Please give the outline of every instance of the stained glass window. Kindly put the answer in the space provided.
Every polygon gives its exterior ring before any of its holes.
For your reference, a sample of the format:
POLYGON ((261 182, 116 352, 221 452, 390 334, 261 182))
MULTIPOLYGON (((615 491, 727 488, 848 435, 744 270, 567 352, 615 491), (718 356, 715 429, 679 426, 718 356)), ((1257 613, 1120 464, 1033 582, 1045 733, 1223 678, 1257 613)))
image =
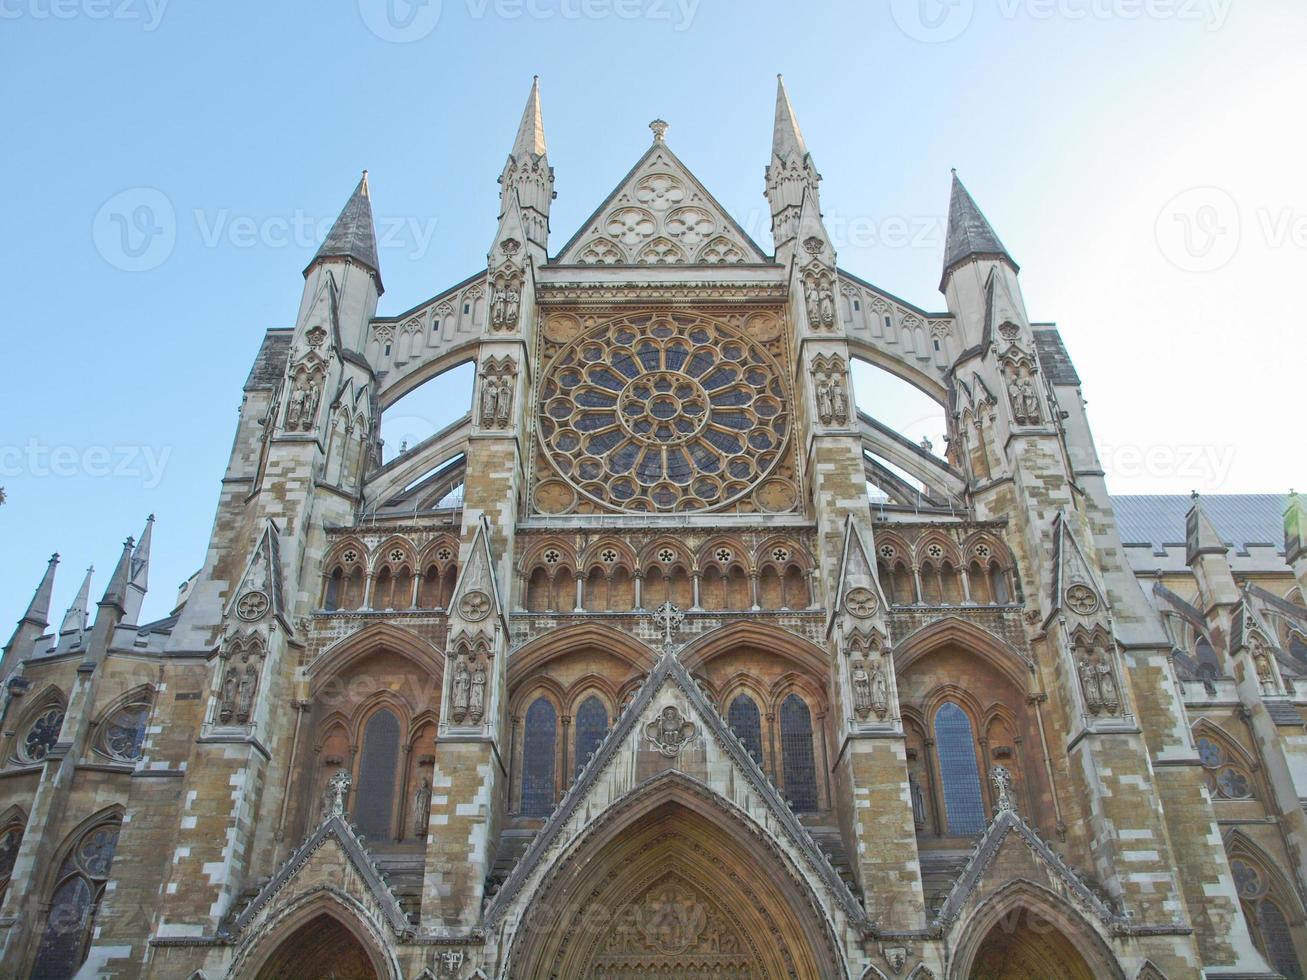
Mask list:
POLYGON ((66 980, 74 976, 85 957, 96 904, 102 893, 115 854, 119 828, 117 822, 95 826, 81 837, 63 862, 51 897, 48 915, 41 938, 31 976, 35 980, 66 980))
POLYGON ((400 728, 398 720, 392 712, 383 708, 374 713, 365 724, 357 793, 353 794, 355 801, 354 819, 361 834, 375 842, 388 841, 393 835, 393 817, 400 748, 400 728))
POLYGON ((578 774, 584 767, 589 756, 597 750, 607 732, 608 726, 608 718, 606 709, 598 697, 590 696, 582 703, 577 711, 576 718, 575 747, 575 767, 578 774))
POLYGON ((541 696, 527 710, 524 739, 521 811, 526 816, 545 816, 553 809, 555 793, 555 751, 557 716, 553 704, 541 696))
POLYGON ((759 766, 763 766, 763 756, 759 710, 752 698, 745 694, 739 694, 732 701, 728 710, 728 725, 747 750, 757 761, 759 766))
POLYGON ((31 724, 24 736, 21 755, 26 762, 38 762, 46 758, 50 749, 56 744, 64 717, 64 710, 60 707, 51 707, 41 712, 31 724))
POLYGON ((780 714, 785 796, 798 811, 812 811, 818 809, 811 717, 808 707, 798 695, 790 694, 782 704, 780 714))
POLYGON ((147 701, 127 705, 113 712, 102 725, 98 748, 104 753, 120 761, 135 761, 141 757, 151 705, 147 701))
POLYGON ((935 717, 936 743, 949 835, 970 835, 982 832, 986 823, 972 726, 965 712, 956 704, 949 702, 940 707, 935 717))
POLYGON ((1282 911, 1277 904, 1269 899, 1264 898, 1258 904, 1257 914, 1259 927, 1267 956, 1274 968, 1290 980, 1303 980, 1304 974, 1296 952, 1289 926, 1282 911))

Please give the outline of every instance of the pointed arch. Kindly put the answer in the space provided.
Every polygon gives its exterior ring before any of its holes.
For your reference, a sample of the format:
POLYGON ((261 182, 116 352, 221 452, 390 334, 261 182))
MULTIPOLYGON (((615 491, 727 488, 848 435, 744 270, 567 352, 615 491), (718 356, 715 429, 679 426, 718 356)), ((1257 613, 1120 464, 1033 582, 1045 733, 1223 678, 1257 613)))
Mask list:
POLYGON ((683 648, 679 655, 680 660, 691 673, 699 671, 714 658, 743 646, 757 646, 792 663, 820 684, 825 684, 828 659, 825 652, 810 641, 778 626, 751 621, 740 620, 714 629, 696 637, 683 648))
POLYGON ((587 648, 598 649, 621 660, 634 670, 647 674, 657 658, 647 645, 614 627, 598 623, 586 623, 557 630, 552 630, 528 642, 510 653, 507 682, 510 691, 556 658, 587 648))
POLYGON ((307 669, 311 696, 316 696, 328 680, 344 672, 356 663, 371 655, 382 651, 395 653, 411 661, 430 676, 437 685, 443 683, 444 655, 432 643, 408 629, 389 623, 374 623, 336 642, 321 653, 307 669))
POLYGON ((143 683, 117 696, 92 722, 93 737, 91 743, 93 751, 119 762, 134 762, 141 757, 149 720, 154 708, 156 693, 153 683, 143 683))
POLYGON ((1033 663, 1000 637, 957 616, 946 616, 936 620, 906 636, 895 645, 893 654, 896 670, 901 674, 917 661, 940 648, 950 645, 958 645, 987 659, 1021 691, 1027 691, 1033 675, 1033 663))
POLYGON ((618 909, 617 926, 604 916, 604 929, 612 936, 622 927, 620 910, 676 873, 710 915, 728 907, 735 912, 724 923, 741 938, 742 957, 754 957, 755 973, 847 979, 848 974, 835 923, 812 881, 750 816, 690 776, 668 769, 619 798, 564 847, 559 848, 541 874, 532 874, 509 908, 495 911, 515 927, 508 939, 504 976, 516 978, 550 974, 578 975, 598 948, 599 937, 573 925, 585 922, 584 906, 618 909), (752 869, 746 877, 735 872, 741 865, 752 869), (527 908, 535 910, 532 917, 514 913, 527 908))
POLYGON ((1060 957, 1059 969, 1040 971, 1037 975, 1059 976, 1065 980, 1127 980, 1106 935, 1072 905, 1043 886, 1020 877, 1007 883, 981 902, 972 915, 960 923, 954 946, 956 952, 948 971, 949 980, 964 980, 972 976, 977 960, 992 932, 1002 935, 1017 935, 1026 927, 1034 934, 1035 945, 1041 944, 1060 957), (1052 946, 1055 937, 1064 940, 1059 949, 1052 946), (1082 964, 1084 969, 1074 973, 1082 964), (1067 955, 1068 948, 1074 957, 1067 955))
POLYGON ((274 977, 278 954, 286 951, 287 945, 305 930, 318 935, 325 934, 324 927, 344 929, 361 948, 379 980, 404 980, 393 947, 393 937, 358 900, 333 886, 323 885, 306 891, 269 916, 257 928, 248 930, 225 976, 229 980, 248 977, 274 977))

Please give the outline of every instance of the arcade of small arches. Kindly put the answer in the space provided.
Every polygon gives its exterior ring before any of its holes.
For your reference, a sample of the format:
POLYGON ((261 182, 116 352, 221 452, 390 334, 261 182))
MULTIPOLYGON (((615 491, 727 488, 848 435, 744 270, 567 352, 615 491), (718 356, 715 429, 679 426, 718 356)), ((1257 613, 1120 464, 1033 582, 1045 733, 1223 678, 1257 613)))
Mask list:
POLYGON ((447 609, 456 583, 458 542, 450 536, 440 536, 419 551, 407 538, 397 535, 372 550, 355 537, 349 537, 335 544, 324 564, 325 572, 321 604, 323 611, 375 610, 447 609))
POLYGON ((670 538, 653 541, 636 551, 620 539, 603 539, 588 545, 578 554, 567 539, 551 538, 537 543, 526 553, 522 566, 524 606, 529 612, 620 612, 655 608, 668 600, 682 609, 727 610, 806 610, 812 608, 814 564, 796 540, 777 536, 752 547, 734 538, 715 539, 692 551, 682 541, 670 538))
POLYGON ((927 532, 914 542, 894 531, 882 531, 877 534, 876 556, 878 575, 891 604, 896 606, 1005 605, 1020 601, 1015 579, 1015 566, 1005 546, 994 536, 982 533, 969 535, 961 541, 941 531, 927 532))

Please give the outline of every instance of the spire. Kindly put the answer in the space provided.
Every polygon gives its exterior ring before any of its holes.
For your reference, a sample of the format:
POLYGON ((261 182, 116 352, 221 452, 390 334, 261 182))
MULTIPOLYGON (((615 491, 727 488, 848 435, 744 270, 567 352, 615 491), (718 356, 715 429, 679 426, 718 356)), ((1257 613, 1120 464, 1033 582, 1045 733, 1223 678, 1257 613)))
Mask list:
POLYGON ((104 594, 98 605, 103 606, 116 606, 120 609, 124 609, 128 589, 130 582, 130 571, 135 541, 130 535, 124 542, 122 553, 116 565, 104 594))
POLYGON ((953 269, 968 259, 982 257, 1003 259, 1012 265, 1014 269, 1018 268, 971 195, 953 170, 952 185, 944 264, 945 281, 953 269))
POLYGON ((144 529, 130 559, 129 576, 129 584, 125 595, 124 622, 136 624, 148 589, 148 574, 152 533, 155 518, 152 513, 148 518, 144 529))
POLYGON ((48 625, 48 620, 56 568, 59 561, 59 556, 56 552, 50 558, 41 580, 27 609, 25 614, 20 621, 20 626, 25 622, 44 630, 48 625))
POLYGON ((88 617, 90 586, 95 566, 90 566, 86 571, 84 578, 77 594, 64 616, 60 630, 60 636, 75 633, 81 634, 86 628, 88 617))
POLYGON ((515 158, 519 159, 525 154, 538 158, 547 155, 547 147, 543 123, 539 90, 539 76, 535 75, 533 79, 532 85, 511 154, 515 158))
POLYGON ((808 156, 808 151, 781 75, 778 75, 773 142, 773 156, 787 163, 795 159, 801 161, 808 156))
POLYGON ((1227 555, 1228 548, 1202 506, 1198 494, 1195 492, 1190 495, 1193 502, 1186 516, 1186 563, 1191 564, 1200 556, 1206 554, 1227 555))
POLYGON ((365 169, 357 186, 327 235, 322 245, 305 271, 305 276, 320 261, 332 258, 342 258, 357 261, 371 272, 376 281, 378 295, 384 292, 381 282, 373 217, 368 182, 368 173, 365 169))

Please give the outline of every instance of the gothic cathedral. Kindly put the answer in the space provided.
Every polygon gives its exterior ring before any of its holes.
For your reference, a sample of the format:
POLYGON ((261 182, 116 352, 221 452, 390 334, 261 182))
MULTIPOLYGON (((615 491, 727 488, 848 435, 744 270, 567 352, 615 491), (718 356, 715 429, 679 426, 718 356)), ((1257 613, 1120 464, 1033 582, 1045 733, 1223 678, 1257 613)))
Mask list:
POLYGON ((549 249, 553 183, 536 85, 501 176, 500 213, 486 267, 396 317, 376 315, 383 288, 366 173, 309 266, 293 328, 267 330, 249 375, 206 557, 167 618, 142 624, 153 523, 126 545, 98 604, 87 581, 56 630, 49 625, 55 556, 5 651, 0 781, 0 974, 42 978, 841 978, 1302 978, 1307 960, 1307 607, 1307 503, 1294 496, 1108 497, 1075 370, 1055 326, 1028 319, 1015 260, 955 175, 941 282, 947 312, 928 313, 840 268, 820 207, 819 176, 782 85, 765 179, 773 251, 760 248, 675 155, 658 120, 648 150, 569 241, 549 249), (469 361, 477 376, 468 414, 389 460, 381 456, 380 414, 417 386, 469 361), (943 455, 903 437, 853 404, 851 360, 869 361, 938 401, 950 428, 943 455))

